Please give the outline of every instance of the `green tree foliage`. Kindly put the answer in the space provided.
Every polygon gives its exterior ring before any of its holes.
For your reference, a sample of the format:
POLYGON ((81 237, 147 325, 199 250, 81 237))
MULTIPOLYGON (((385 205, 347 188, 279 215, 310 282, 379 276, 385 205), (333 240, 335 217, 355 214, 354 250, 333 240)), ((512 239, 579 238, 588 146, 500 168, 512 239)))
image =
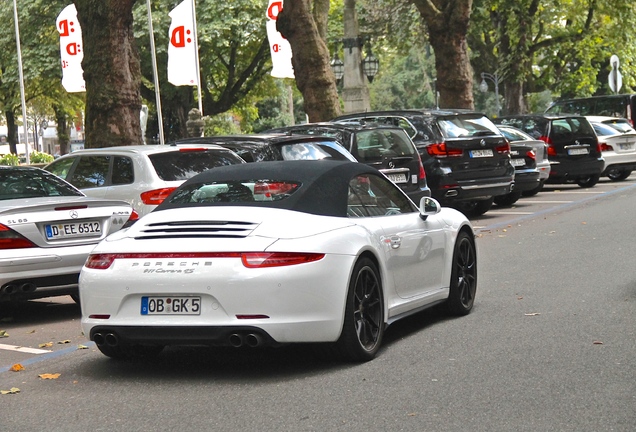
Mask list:
MULTIPOLYGON (((270 75, 271 62, 265 27, 265 2, 254 0, 234 0, 230 2, 196 2, 196 8, 204 116, 212 116, 232 110, 237 118, 242 119, 243 127, 249 129, 248 123, 256 119, 258 114, 254 107, 255 101, 270 94, 277 89, 270 75)), ((189 86, 176 87, 167 82, 167 55, 170 21, 168 14, 182 0, 155 0, 151 4, 163 117, 167 141, 188 135, 185 129, 188 111, 198 105, 195 96, 198 88, 189 86)), ((155 94, 148 29, 147 7, 145 2, 138 2, 135 11, 135 36, 140 50, 142 70, 142 95, 152 111, 156 113, 155 94)), ((156 136, 157 124, 149 124, 149 135, 156 136)), ((151 116, 151 122, 156 120, 156 114, 151 116)))
MULTIPOLYGON (((36 109, 36 116, 57 118, 55 106, 59 115, 70 118, 83 106, 83 94, 68 94, 61 85, 61 74, 59 34, 56 28, 56 17, 70 2, 55 0, 34 0, 27 2, 18 2, 18 20, 20 32, 20 40, 24 77, 25 97, 29 113, 36 109)), ((21 102, 13 2, 0 2, 0 16, 4 25, 0 29, 0 39, 3 49, 0 53, 0 108, 4 114, 9 131, 8 141, 14 146, 17 140, 15 133, 17 125, 15 119, 22 116, 21 102)))
POLYGON ((623 76, 623 92, 632 92, 636 83, 634 76, 635 50, 632 43, 635 30, 633 3, 623 0, 610 0, 602 2, 594 0, 475 0, 471 23, 469 43, 473 53, 472 61, 478 77, 480 72, 485 71, 498 74, 503 84, 506 111, 512 113, 528 111, 528 95, 550 90, 556 96, 585 96, 610 93, 607 83, 610 55, 617 54, 621 59, 621 69, 623 76))

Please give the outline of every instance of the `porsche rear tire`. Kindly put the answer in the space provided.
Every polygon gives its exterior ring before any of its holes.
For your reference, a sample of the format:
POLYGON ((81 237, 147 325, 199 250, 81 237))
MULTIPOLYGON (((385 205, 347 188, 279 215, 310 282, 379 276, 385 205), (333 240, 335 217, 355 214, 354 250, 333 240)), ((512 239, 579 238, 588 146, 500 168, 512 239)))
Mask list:
POLYGON ((359 362, 371 361, 376 355, 382 342, 384 331, 384 302, 380 277, 377 267, 371 259, 363 257, 356 263, 350 282, 346 302, 344 321, 341 335, 336 344, 339 353, 345 360, 359 362))
POLYGON ((472 309, 475 299, 477 284, 477 265, 476 250, 474 238, 462 231, 458 236, 455 244, 453 256, 449 296, 446 305, 450 314, 458 316, 467 315, 472 309))

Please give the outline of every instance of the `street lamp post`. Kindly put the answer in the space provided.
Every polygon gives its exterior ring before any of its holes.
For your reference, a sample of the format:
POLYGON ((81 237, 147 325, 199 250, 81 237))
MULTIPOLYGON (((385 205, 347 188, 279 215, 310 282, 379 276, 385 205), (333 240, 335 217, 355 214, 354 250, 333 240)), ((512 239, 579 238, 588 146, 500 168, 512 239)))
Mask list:
POLYGON ((359 37, 353 38, 346 38, 335 41, 335 50, 330 65, 338 84, 342 84, 343 97, 345 108, 345 113, 369 111, 370 107, 369 94, 365 78, 365 75, 370 84, 379 71, 379 60, 373 55, 368 37, 359 37), (340 42, 344 49, 345 63, 340 59, 338 53, 340 42), (367 53, 365 59, 360 59, 360 52, 366 43, 367 47, 367 53), (351 57, 357 49, 358 55, 356 59, 352 61, 351 57))
POLYGON ((480 90, 484 93, 488 91, 488 85, 485 79, 487 79, 494 83, 495 87, 496 107, 496 116, 499 117, 500 113, 499 89, 499 78, 496 72, 493 74, 482 72, 481 75, 482 80, 479 86, 480 90))

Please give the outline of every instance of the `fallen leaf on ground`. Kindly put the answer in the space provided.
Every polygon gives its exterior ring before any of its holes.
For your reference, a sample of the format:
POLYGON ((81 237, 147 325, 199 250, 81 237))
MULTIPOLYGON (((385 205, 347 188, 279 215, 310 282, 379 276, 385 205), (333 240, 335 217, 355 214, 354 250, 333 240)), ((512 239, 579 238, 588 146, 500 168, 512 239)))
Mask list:
POLYGON ((88 349, 88 346, 82 345, 81 344, 76 347, 79 349, 88 349))
POLYGON ((601 341, 593 341, 593 344, 597 344, 600 345, 604 343, 601 341))
POLYGON ((15 387, 14 387, 9 390, 0 390, 0 394, 4 395, 9 394, 16 394, 20 392, 20 389, 15 387))
POLYGON ((45 373, 47 374, 43 374, 37 375, 42 379, 58 379, 61 374, 59 373, 51 374, 45 373))
POLYGON ((59 341, 56 343, 61 344, 66 344, 71 343, 71 340, 62 340, 64 341, 59 341))
POLYGON ((0 338, 9 337, 9 334, 4 330, 0 330, 0 338))
POLYGON ((40 347, 38 348, 52 347, 53 343, 52 342, 48 342, 46 343, 42 343, 38 345, 40 347))
POLYGON ((525 316, 536 316, 540 315, 540 313, 536 313, 536 312, 534 313, 526 313, 525 316))
POLYGON ((10 369, 11 371, 18 372, 24 370, 25 370, 24 366, 18 363, 19 364, 14 364, 10 369))
POLYGON ((588 223, 586 222, 581 222, 582 225, 586 225, 588 223))
POLYGON ((31 330, 26 333, 28 334, 33 334, 37 331, 35 330, 31 330))

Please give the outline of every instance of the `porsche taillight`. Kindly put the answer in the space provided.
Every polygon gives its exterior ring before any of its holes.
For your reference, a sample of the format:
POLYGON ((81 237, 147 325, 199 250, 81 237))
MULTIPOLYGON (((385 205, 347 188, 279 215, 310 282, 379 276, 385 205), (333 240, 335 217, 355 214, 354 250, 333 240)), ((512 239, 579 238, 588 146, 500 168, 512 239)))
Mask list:
POLYGON ((102 254, 90 254, 84 266, 91 269, 104 270, 110 268, 114 261, 118 259, 184 259, 189 258, 193 259, 202 258, 240 258, 243 265, 248 268, 261 268, 287 266, 313 262, 324 258, 325 254, 317 253, 289 252, 204 252, 164 253, 159 252, 155 253, 124 253, 102 254))
POLYGON ((158 205, 162 203, 177 187, 170 187, 168 188, 164 188, 143 192, 140 196, 143 203, 147 205, 158 205))
POLYGON ((321 260, 324 256, 324 254, 314 253, 299 253, 277 252, 254 252, 252 253, 242 253, 241 257, 243 265, 248 268, 259 268, 272 267, 287 266, 306 263, 321 260))

